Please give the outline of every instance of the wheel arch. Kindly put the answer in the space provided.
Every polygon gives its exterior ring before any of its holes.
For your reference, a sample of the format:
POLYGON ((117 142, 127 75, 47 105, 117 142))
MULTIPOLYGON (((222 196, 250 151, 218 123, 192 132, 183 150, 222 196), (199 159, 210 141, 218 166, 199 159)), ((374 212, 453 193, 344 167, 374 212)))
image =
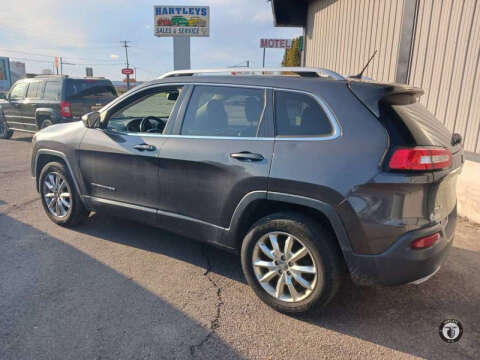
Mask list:
POLYGON ((43 168, 47 163, 56 161, 61 163, 65 165, 68 172, 73 181, 76 190, 83 204, 86 205, 81 195, 82 194, 67 157, 65 154, 59 151, 46 149, 41 149, 36 152, 35 160, 33 166, 33 175, 35 178, 35 185, 38 192, 39 190, 39 175, 43 168))
POLYGON ((335 237, 342 254, 352 251, 349 239, 342 222, 339 216, 332 205, 322 201, 297 195, 272 192, 255 192, 248 194, 243 198, 237 207, 233 215, 228 232, 226 241, 228 245, 237 249, 241 248, 242 241, 251 225, 261 218, 270 214, 282 211, 290 211, 305 214, 321 224, 331 231, 335 237))
POLYGON ((36 124, 39 130, 41 127, 41 121, 46 118, 50 118, 53 123, 55 123, 55 112, 50 108, 37 108, 35 112, 35 118, 36 124))

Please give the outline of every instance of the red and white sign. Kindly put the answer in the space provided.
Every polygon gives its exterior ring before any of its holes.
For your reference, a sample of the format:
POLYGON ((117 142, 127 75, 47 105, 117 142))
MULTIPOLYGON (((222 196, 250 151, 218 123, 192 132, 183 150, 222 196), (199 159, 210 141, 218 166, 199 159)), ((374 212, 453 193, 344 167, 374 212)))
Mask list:
POLYGON ((134 72, 135 71, 131 68, 124 68, 121 70, 122 74, 127 75, 132 75, 134 72))
POLYGON ((260 48, 291 48, 292 46, 292 40, 290 39, 261 39, 260 42, 260 48))

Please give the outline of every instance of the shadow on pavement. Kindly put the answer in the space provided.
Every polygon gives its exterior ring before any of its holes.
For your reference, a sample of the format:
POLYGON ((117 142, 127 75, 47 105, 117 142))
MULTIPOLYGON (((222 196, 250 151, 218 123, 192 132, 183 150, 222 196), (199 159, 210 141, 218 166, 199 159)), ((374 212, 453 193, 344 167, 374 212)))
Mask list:
POLYGON ((191 346, 200 344, 209 336, 208 345, 196 347, 193 352, 193 357, 206 358, 240 358, 238 354, 213 333, 188 316, 149 291, 114 270, 64 242, 4 214, 0 214, 0 320, 0 359, 48 359, 52 358, 73 359, 192 358, 191 346))
POLYGON ((413 355, 425 358, 437 358, 441 352, 443 358, 480 358, 480 315, 479 311, 480 297, 480 282, 478 282, 478 273, 480 269, 480 253, 453 247, 449 257, 441 270, 431 280, 419 285, 406 285, 394 287, 359 287, 347 280, 338 295, 324 311, 316 311, 300 318, 309 323, 326 328, 413 355), (450 318, 460 320, 464 327, 464 333, 460 342, 453 344, 444 343, 439 336, 439 326, 442 321, 450 318))
POLYGON ((110 241, 130 246, 144 250, 159 253, 201 267, 206 267, 207 261, 204 255, 208 256, 211 261, 215 261, 215 268, 210 270, 218 274, 246 284, 241 268, 240 257, 235 254, 167 232, 163 230, 126 219, 122 219, 104 214, 99 213, 90 217, 87 222, 72 230, 110 241))
POLYGON ((20 135, 15 135, 8 141, 26 142, 31 142, 33 137, 32 135, 23 133, 20 135))
MULTIPOLYGON (((315 310, 296 319, 409 354, 429 358, 437 357, 440 349, 445 356, 472 358, 475 354, 479 354, 480 324, 480 314, 477 307, 480 302, 480 283, 474 284, 473 279, 477 278, 480 271, 480 253, 453 247, 450 255, 440 272, 427 282, 418 286, 412 285, 405 285, 397 287, 359 287, 347 279, 336 297, 324 311, 315 310), (440 322, 448 318, 454 318, 463 322, 465 332, 460 343, 446 344, 440 338, 438 332, 440 322)), ((202 244, 138 223, 101 214, 94 214, 87 223, 75 229, 96 237, 149 251, 155 252, 199 266, 206 266, 202 244)), ((245 282, 241 269, 239 256, 205 245, 205 250, 213 265, 211 271, 236 281, 245 282)))

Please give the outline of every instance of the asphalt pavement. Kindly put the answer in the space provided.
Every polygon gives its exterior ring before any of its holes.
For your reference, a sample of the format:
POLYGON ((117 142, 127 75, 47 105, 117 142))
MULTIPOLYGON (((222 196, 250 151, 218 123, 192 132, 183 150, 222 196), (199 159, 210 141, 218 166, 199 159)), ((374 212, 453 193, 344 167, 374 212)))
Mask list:
POLYGON ((417 357, 433 359, 480 359, 480 226, 460 219, 452 252, 442 269, 425 284, 394 287, 359 287, 346 280, 338 295, 326 309, 295 317, 277 313, 259 300, 245 282, 237 256, 151 227, 102 214, 95 214, 84 224, 73 229, 62 228, 52 223, 44 213, 29 171, 31 136, 16 133, 11 140, 0 140, 0 359, 245 359, 400 358, 417 357), (452 344, 444 343, 439 336, 439 324, 450 317, 462 322, 464 333, 460 341, 452 344))

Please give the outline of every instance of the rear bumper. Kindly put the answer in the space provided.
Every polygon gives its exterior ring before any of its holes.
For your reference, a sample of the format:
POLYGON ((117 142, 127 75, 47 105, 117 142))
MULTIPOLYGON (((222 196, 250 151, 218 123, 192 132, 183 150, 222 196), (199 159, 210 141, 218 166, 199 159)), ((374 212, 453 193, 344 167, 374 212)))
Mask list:
POLYGON ((437 271, 445 260, 449 252, 453 242, 457 216, 455 209, 449 216, 441 222, 436 225, 407 233, 398 239, 391 247, 381 254, 375 255, 364 255, 352 253, 345 255, 352 279, 355 282, 364 285, 371 285, 375 284, 388 285, 397 285, 424 280, 437 271), (410 248, 410 243, 415 239, 433 234, 438 232, 440 233, 440 239, 436 241, 434 245, 429 248, 421 250, 414 250, 410 248))

